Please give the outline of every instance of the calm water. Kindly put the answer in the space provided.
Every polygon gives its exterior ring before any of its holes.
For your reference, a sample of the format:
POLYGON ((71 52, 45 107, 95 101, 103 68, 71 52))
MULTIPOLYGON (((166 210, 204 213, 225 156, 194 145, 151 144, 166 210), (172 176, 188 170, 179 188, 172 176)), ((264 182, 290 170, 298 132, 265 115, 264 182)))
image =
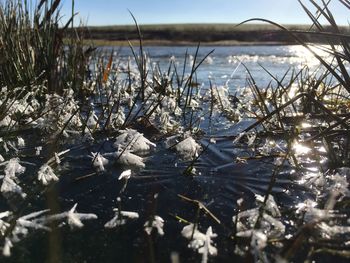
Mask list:
MULTIPOLYGON (((246 66, 253 76, 256 82, 264 88, 273 79, 261 68, 264 67, 274 76, 281 79, 289 69, 298 69, 306 65, 313 69, 319 65, 318 60, 313 57, 311 53, 301 46, 294 45, 288 46, 204 46, 199 48, 197 63, 214 49, 214 52, 204 62, 199 68, 197 72, 198 80, 208 86, 208 78, 210 77, 213 84, 221 85, 229 81, 229 87, 233 90, 238 87, 245 87, 247 74, 246 70, 242 64, 246 66)), ((196 51, 196 47, 176 47, 153 46, 149 47, 143 47, 151 59, 152 63, 160 65, 160 68, 166 71, 171 57, 175 58, 178 68, 182 69, 186 52, 187 52, 187 68, 190 69, 190 62, 196 51)), ((109 53, 111 49, 116 50, 122 61, 133 56, 129 47, 108 47, 104 49, 109 53)), ((318 51, 322 56, 326 53, 318 51)))

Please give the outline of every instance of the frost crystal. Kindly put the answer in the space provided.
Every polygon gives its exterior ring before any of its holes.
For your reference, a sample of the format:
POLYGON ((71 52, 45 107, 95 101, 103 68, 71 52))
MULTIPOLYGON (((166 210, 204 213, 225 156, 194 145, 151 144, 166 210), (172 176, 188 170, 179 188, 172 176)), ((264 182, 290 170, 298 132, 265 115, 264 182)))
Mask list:
POLYGON ((185 139, 179 143, 175 146, 176 151, 186 160, 188 160, 198 156, 198 152, 201 150, 201 146, 190 136, 189 137, 185 139))
POLYGON ((8 257, 12 256, 11 255, 11 249, 13 246, 12 242, 11 241, 7 236, 5 239, 5 240, 3 248, 3 256, 8 257))
POLYGON ((20 147, 25 147, 25 142, 23 138, 21 137, 17 137, 17 145, 20 147))
POLYGON ((83 222, 82 224, 81 220, 86 220, 97 219, 97 215, 90 213, 76 213, 77 202, 69 211, 65 213, 68 223, 71 227, 72 228, 77 227, 79 228, 83 227, 83 222))
POLYGON ((2 220, 2 218, 9 217, 7 216, 11 215, 11 213, 10 211, 5 211, 7 212, 1 212, 0 215, 0 231, 1 235, 4 235, 7 229, 10 225, 10 224, 2 220))
POLYGON ((159 235, 163 236, 164 234, 163 228, 164 226, 164 221, 160 216, 156 215, 152 218, 152 219, 148 221, 144 224, 144 228, 147 234, 150 235, 151 235, 152 230, 154 227, 157 231, 159 235))
POLYGON ((24 173, 25 169, 26 168, 22 166, 19 164, 19 160, 18 158, 14 158, 9 160, 9 161, 2 164, 6 164, 6 166, 4 170, 5 174, 0 190, 2 193, 6 194, 11 193, 15 193, 21 195, 24 199, 26 196, 25 192, 23 194, 22 188, 18 185, 16 181, 17 179, 16 175, 18 175, 24 173))
POLYGON ((42 185, 47 185, 52 181, 58 181, 59 179, 55 174, 53 170, 48 164, 45 164, 41 166, 38 172, 38 180, 42 182, 44 184, 42 185))
POLYGON ((115 142, 114 145, 115 149, 120 147, 125 148, 130 152, 134 153, 145 152, 150 151, 151 147, 156 147, 156 145, 143 136, 143 134, 136 131, 137 130, 130 129, 126 129, 120 132, 124 132, 123 133, 117 137, 115 142))
MULTIPOLYGON (((13 228, 11 233, 6 237, 5 238, 4 246, 2 251, 4 256, 8 256, 7 257, 11 255, 11 248, 13 247, 13 243, 18 242, 25 237, 26 237, 29 232, 28 228, 35 229, 41 229, 49 231, 50 229, 42 223, 45 222, 40 218, 37 217, 40 216, 48 211, 49 210, 41 210, 43 211, 34 212, 27 215, 21 217, 17 219, 14 228, 13 228)), ((9 215, 8 212, 3 212, 5 213, 0 213, 0 218, 4 217, 9 215)))
POLYGON ((132 153, 127 150, 126 150, 123 152, 120 148, 115 154, 117 158, 117 163, 124 165, 131 166, 139 167, 140 168, 145 168, 145 165, 142 157, 139 156, 132 153))
POLYGON ((139 218, 139 214, 137 212, 123 211, 118 211, 120 210, 116 208, 112 210, 115 211, 115 216, 109 221, 104 225, 107 228, 112 228, 126 224, 128 218, 129 219, 135 219, 139 218))
POLYGON ((185 226, 181 232, 181 233, 185 238, 190 240, 188 247, 198 251, 199 254, 202 254, 202 263, 207 262, 208 260, 208 255, 215 256, 217 255, 217 248, 211 243, 213 243, 212 238, 218 237, 217 236, 217 234, 213 233, 211 225, 207 230, 205 234, 201 232, 192 224, 189 225, 185 226))
POLYGON ((93 165, 95 169, 99 172, 101 172, 105 171, 105 167, 104 166, 108 164, 108 159, 104 158, 100 153, 93 153, 92 151, 91 155, 92 154, 93 165))
POLYGON ((131 170, 129 169, 130 170, 126 170, 121 173, 118 179, 118 180, 125 179, 127 180, 128 179, 131 177, 131 170))
MULTIPOLYGON (((278 207, 277 203, 275 201, 273 196, 271 195, 269 195, 267 201, 265 205, 265 210, 269 212, 273 217, 280 217, 281 215, 281 214, 278 207)), ((260 203, 264 203, 263 202, 265 198, 266 197, 256 194, 255 196, 256 200, 260 203)))

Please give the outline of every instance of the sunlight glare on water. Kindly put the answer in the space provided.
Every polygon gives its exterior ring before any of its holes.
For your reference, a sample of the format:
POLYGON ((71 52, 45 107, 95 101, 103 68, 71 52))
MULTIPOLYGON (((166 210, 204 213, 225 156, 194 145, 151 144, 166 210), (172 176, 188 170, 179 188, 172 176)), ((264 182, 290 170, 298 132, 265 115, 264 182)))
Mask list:
POLYGON ((296 141, 293 143, 293 147, 292 147, 295 153, 295 155, 300 156, 300 155, 304 155, 308 154, 311 150, 312 149, 296 141))
MULTIPOLYGON (((315 67, 319 65, 320 63, 319 61, 310 50, 301 45, 294 45, 289 47, 289 53, 299 61, 295 61, 301 63, 300 65, 304 66, 306 65, 310 67, 315 67)), ((328 54, 324 49, 329 48, 325 45, 323 45, 319 47, 309 46, 309 47, 314 53, 323 58, 325 58, 329 56, 329 52, 328 54)))

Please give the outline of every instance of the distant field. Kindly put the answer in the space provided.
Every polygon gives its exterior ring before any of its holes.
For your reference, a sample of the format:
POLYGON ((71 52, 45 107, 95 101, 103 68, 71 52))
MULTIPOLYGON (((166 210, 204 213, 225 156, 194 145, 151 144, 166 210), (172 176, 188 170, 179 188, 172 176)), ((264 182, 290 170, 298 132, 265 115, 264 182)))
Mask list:
MULTIPOLYGON (((195 44, 199 42, 203 44, 233 45, 238 44, 291 44, 295 42, 287 33, 280 30, 274 26, 269 24, 246 24, 238 26, 234 24, 166 24, 164 25, 140 25, 142 36, 146 45, 149 44, 172 45, 174 44, 181 45, 195 44)), ((121 45, 125 44, 127 40, 134 41, 138 39, 136 27, 132 25, 126 25, 122 26, 108 26, 80 28, 77 29, 85 32, 85 37, 92 40, 98 45, 109 45, 116 44, 121 45)), ((305 41, 324 43, 324 38, 316 35, 309 36, 302 35, 305 41)), ((291 30, 308 31, 311 25, 286 25, 285 27, 291 30)), ((348 28, 343 27, 341 31, 348 32, 348 28)))

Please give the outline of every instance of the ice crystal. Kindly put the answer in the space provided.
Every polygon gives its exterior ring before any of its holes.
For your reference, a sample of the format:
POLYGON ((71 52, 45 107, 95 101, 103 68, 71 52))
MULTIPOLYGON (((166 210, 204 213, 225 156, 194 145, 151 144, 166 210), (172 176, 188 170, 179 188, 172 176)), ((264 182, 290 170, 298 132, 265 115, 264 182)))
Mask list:
POLYGON ((176 151, 186 160, 192 159, 192 158, 196 157, 201 149, 201 146, 190 136, 185 139, 177 144, 175 147, 176 151))
POLYGON ((82 220, 86 220, 97 219, 97 215, 90 213, 78 213, 76 212, 77 202, 68 212, 64 213, 67 218, 67 221, 71 228, 78 227, 76 228, 81 228, 84 226, 82 222, 82 220))
MULTIPOLYGON (((49 231, 50 229, 46 226, 44 224, 44 220, 43 222, 41 218, 37 218, 47 212, 49 210, 43 210, 35 212, 34 212, 18 218, 16 221, 11 233, 7 236, 5 237, 4 242, 3 250, 2 251, 4 256, 10 257, 11 253, 11 248, 13 247, 13 243, 19 242, 22 239, 28 235, 29 231, 29 229, 35 229, 35 230, 39 229, 49 231)), ((1 213, 0 216, 1 219, 1 214, 5 215, 3 216, 8 216, 7 212, 4 213, 6 214, 1 213)))
POLYGON ((118 179, 118 180, 125 179, 127 180, 128 179, 131 177, 131 170, 129 169, 124 171, 120 174, 120 175, 118 179))
POLYGON ((115 155, 117 158, 117 163, 128 166, 134 166, 140 168, 145 168, 145 164, 143 158, 137 155, 132 153, 127 150, 122 151, 124 150, 119 149, 115 154, 115 155))
POLYGON ((104 158, 100 153, 96 153, 92 152, 91 155, 92 155, 91 157, 93 161, 92 165, 93 165, 95 169, 99 172, 101 172, 105 171, 105 165, 107 165, 109 161, 107 160, 109 159, 104 158))
POLYGON ((2 165, 6 164, 6 166, 4 170, 5 174, 0 190, 2 193, 6 194, 10 194, 14 193, 19 195, 23 197, 24 199, 27 195, 23 192, 22 187, 17 184, 17 180, 18 180, 16 176, 17 175, 24 173, 25 169, 25 167, 21 166, 19 163, 19 159, 17 158, 13 158, 8 161, 1 164, 2 165))
POLYGON ((58 181, 59 179, 55 174, 53 170, 49 165, 45 163, 40 168, 38 172, 38 180, 42 182, 43 185, 48 185, 50 182, 54 181, 58 181))
MULTIPOLYGON (((271 195, 269 195, 266 202, 265 206, 265 210, 269 212, 273 217, 280 217, 281 215, 280 211, 276 202, 275 201, 273 196, 271 195)), ((264 201, 265 197, 257 194, 255 196, 257 202, 262 204, 264 201)))
POLYGON ((156 145, 143 136, 143 134, 136 131, 137 130, 130 129, 126 129, 121 131, 122 133, 116 139, 114 146, 116 148, 120 147, 125 148, 131 152, 134 153, 145 152, 149 151, 152 147, 156 147, 156 145))
POLYGON ((188 247, 194 250, 197 250, 199 254, 202 254, 202 261, 203 263, 208 261, 208 255, 215 256, 217 255, 217 248, 211 243, 213 243, 212 238, 218 237, 217 236, 217 234, 213 233, 211 225, 208 229, 205 234, 199 231, 193 224, 188 224, 190 225, 185 226, 181 232, 181 233, 185 238, 190 240, 188 247))
POLYGON ((20 147, 25 147, 25 142, 23 138, 21 137, 17 137, 17 145, 20 147))
POLYGON ((130 219, 135 219, 139 218, 139 214, 137 212, 123 211, 119 211, 119 209, 117 208, 112 210, 115 211, 115 216, 109 221, 104 225, 107 228, 112 228, 126 224, 127 220, 130 219))
POLYGON ((7 229, 7 228, 11 225, 3 220, 2 219, 11 215, 11 212, 9 211, 4 211, 6 212, 1 212, 0 215, 0 231, 1 235, 4 235, 7 229))
MULTIPOLYGON (((262 214, 259 207, 248 210, 243 211, 238 214, 238 219, 235 215, 233 218, 233 223, 237 222, 236 228, 237 230, 236 236, 242 236, 247 237, 252 236, 256 224, 259 217, 260 219, 259 223, 260 227, 259 231, 261 231, 268 234, 269 237, 279 237, 283 235, 285 231, 285 227, 284 224, 274 217, 280 217, 281 214, 272 196, 269 196, 267 201, 264 207, 262 214)), ((257 202, 260 203, 265 199, 261 196, 257 196, 257 202)))
POLYGON ((160 216, 156 215, 155 216, 150 219, 150 220, 145 222, 144 227, 145 232, 150 236, 153 229, 154 228, 157 230, 158 234, 162 236, 164 235, 164 231, 163 229, 164 225, 164 221, 160 216))

